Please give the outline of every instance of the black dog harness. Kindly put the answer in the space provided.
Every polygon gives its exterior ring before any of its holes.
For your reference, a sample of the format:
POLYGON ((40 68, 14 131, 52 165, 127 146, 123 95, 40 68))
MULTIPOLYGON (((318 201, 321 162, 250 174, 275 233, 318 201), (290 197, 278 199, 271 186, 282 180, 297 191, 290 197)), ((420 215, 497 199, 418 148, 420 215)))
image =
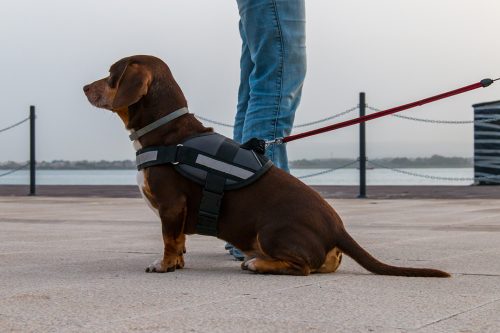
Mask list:
POLYGON ((154 146, 141 149, 136 153, 136 162, 138 170, 162 164, 173 164, 176 171, 192 181, 203 186, 203 192, 199 210, 199 217, 196 229, 199 234, 214 236, 218 235, 217 222, 221 207, 224 191, 238 189, 250 185, 261 177, 273 164, 268 158, 263 155, 264 151, 259 145, 260 141, 256 139, 242 145, 226 137, 216 133, 204 133, 187 139, 178 145, 166 146, 154 146))

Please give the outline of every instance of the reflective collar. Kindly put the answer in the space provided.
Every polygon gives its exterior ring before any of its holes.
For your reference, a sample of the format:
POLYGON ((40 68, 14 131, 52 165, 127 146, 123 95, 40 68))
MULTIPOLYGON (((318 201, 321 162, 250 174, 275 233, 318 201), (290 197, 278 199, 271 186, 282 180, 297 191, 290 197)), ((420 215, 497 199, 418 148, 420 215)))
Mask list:
POLYGON ((133 141, 161 126, 166 124, 175 119, 185 114, 189 113, 188 107, 184 107, 171 113, 163 117, 144 127, 136 131, 135 131, 129 135, 130 140, 133 141))

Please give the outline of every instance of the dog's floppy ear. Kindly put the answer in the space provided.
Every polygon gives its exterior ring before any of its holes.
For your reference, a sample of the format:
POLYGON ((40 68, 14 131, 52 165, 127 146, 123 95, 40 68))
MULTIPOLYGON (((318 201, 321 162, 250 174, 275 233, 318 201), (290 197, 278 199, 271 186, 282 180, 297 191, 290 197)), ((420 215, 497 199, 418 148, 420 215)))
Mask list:
POLYGON ((115 97, 112 104, 113 109, 127 107, 139 101, 143 96, 147 94, 152 78, 151 72, 143 66, 137 63, 127 63, 117 81, 117 89, 115 97))

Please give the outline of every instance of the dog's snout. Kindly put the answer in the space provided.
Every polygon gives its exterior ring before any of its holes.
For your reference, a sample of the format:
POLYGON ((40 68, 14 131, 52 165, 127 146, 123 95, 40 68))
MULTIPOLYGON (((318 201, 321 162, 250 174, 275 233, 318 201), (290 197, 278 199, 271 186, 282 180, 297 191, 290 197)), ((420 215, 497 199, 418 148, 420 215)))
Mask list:
POLYGON ((90 84, 86 85, 83 87, 83 90, 86 94, 90 89, 90 85, 88 85, 90 84))

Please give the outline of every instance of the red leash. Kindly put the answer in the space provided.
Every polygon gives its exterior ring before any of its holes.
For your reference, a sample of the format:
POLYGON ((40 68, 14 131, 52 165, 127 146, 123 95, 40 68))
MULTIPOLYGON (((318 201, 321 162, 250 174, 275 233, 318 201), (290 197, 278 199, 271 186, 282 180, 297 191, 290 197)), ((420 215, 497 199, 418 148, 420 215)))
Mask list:
POLYGON ((491 80, 493 79, 484 79, 477 83, 444 93, 431 97, 407 104, 386 110, 367 115, 353 119, 328 126, 302 133, 297 134, 267 142, 268 144, 277 143, 284 143, 307 137, 357 124, 392 114, 436 101, 476 89, 490 86, 494 82, 500 79, 491 80))

